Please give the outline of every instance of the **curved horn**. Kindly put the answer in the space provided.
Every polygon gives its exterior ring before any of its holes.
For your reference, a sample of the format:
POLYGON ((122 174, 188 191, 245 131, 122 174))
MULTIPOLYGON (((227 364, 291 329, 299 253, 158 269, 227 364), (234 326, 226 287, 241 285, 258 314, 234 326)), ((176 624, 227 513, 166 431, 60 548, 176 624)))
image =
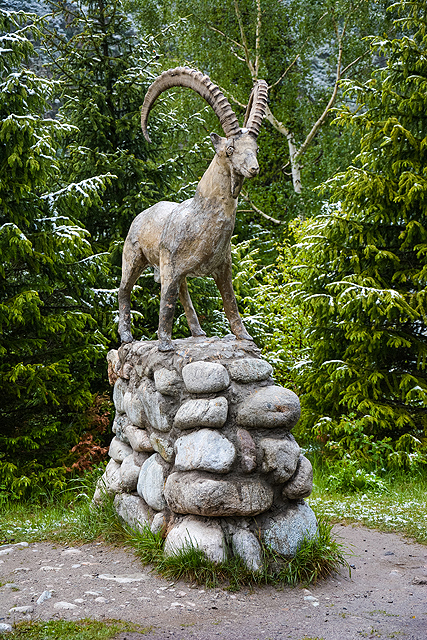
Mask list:
POLYGON ((212 108, 219 119, 226 137, 236 135, 241 131, 237 118, 232 109, 228 101, 221 91, 218 86, 211 82, 210 78, 198 71, 185 67, 179 67, 163 72, 151 85, 146 94, 142 108, 141 115, 141 125, 144 136, 148 142, 151 142, 147 129, 147 123, 148 115, 155 101, 160 94, 169 88, 177 86, 191 88, 205 99, 212 108))
POLYGON ((267 104, 268 90, 268 86, 266 80, 258 80, 254 86, 251 93, 247 107, 245 116, 244 127, 257 138, 265 113, 267 104))

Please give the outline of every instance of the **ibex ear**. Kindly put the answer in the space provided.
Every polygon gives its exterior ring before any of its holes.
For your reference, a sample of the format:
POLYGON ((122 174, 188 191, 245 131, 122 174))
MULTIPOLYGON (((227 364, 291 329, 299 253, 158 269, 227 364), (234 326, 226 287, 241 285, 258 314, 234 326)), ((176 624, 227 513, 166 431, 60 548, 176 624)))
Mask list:
POLYGON ((217 154, 220 151, 224 138, 223 138, 214 132, 212 132, 211 134, 210 132, 210 137, 216 152, 217 154))

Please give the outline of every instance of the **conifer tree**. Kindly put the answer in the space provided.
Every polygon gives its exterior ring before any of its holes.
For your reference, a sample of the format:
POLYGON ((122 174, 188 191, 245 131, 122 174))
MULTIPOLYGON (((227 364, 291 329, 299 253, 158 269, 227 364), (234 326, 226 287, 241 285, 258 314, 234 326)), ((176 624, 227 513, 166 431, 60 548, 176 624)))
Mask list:
POLYGON ((149 146, 143 136, 140 124, 140 110, 146 90, 160 69, 156 63, 158 45, 153 37, 147 36, 146 42, 139 38, 123 9, 121 0, 78 0, 68 3, 48 0, 56 15, 64 20, 67 27, 64 34, 58 30, 46 35, 46 52, 50 54, 52 71, 62 82, 64 87, 61 111, 78 130, 69 135, 64 169, 73 181, 108 172, 116 176, 104 193, 101 206, 89 206, 82 221, 99 248, 109 250, 114 242, 125 238, 133 217, 162 198, 169 171, 168 164, 159 168, 158 148, 161 137, 161 130, 155 117, 150 122, 153 144, 149 146))
POLYGON ((28 58, 33 52, 32 40, 41 36, 33 16, 0 10, 0 151, 0 249, 2 258, 0 268, 0 382, 2 400, 0 404, 0 488, 10 496, 21 496, 37 487, 56 487, 63 481, 70 450, 77 442, 84 425, 83 414, 92 400, 90 385, 94 363, 105 354, 105 342, 91 315, 92 287, 97 269, 87 231, 76 222, 84 209, 98 202, 108 176, 71 184, 61 183, 58 159, 61 137, 70 133, 71 126, 45 116, 57 90, 56 83, 36 75, 27 67, 28 58))
POLYGON ((310 236, 302 246, 301 258, 306 262, 299 295, 312 315, 311 339, 313 359, 302 368, 302 382, 305 392, 305 414, 311 424, 321 416, 337 417, 351 411, 363 418, 367 429, 378 436, 389 436, 402 445, 413 436, 425 436, 427 427, 427 174, 427 25, 424 2, 401 2, 401 16, 396 25, 404 35, 396 40, 373 40, 372 51, 385 57, 387 67, 375 73, 367 84, 353 84, 346 87, 356 95, 359 110, 341 112, 339 119, 361 137, 361 152, 352 166, 328 183, 333 189, 333 201, 312 226, 310 236))

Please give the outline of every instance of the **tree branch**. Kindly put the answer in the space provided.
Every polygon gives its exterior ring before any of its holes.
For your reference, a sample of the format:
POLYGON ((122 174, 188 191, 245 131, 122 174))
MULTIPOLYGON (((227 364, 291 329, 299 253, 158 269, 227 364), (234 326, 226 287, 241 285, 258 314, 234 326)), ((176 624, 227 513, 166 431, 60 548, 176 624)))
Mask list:
POLYGON ((342 41, 339 37, 339 51, 337 64, 336 79, 331 97, 323 112, 310 131, 305 140, 296 153, 294 159, 297 160, 304 154, 307 148, 323 124, 328 114, 336 99, 341 78, 341 69, 343 50, 342 41))
MULTIPOLYGON (((310 38, 310 36, 306 38, 306 39, 302 46, 300 51, 276 82, 269 86, 269 90, 270 89, 274 87, 281 82, 281 81, 287 74, 297 61, 300 58, 301 54, 310 38)), ((328 12, 325 12, 319 19, 316 24, 316 27, 328 14, 328 12)))
POLYGON ((234 0, 235 11, 239 26, 242 42, 243 47, 245 52, 245 58, 247 66, 252 76, 253 80, 257 80, 254 67, 251 60, 248 46, 243 26, 243 23, 238 3, 238 0, 234 0))
POLYGON ((261 22, 261 11, 260 0, 256 0, 257 10, 256 36, 255 45, 255 78, 258 79, 259 68, 260 54, 260 44, 261 22))
MULTIPOLYGON (((282 225, 286 223, 284 222, 276 219, 266 214, 255 205, 254 204, 250 199, 247 194, 242 190, 240 194, 245 201, 247 201, 250 206, 251 206, 252 210, 259 214, 268 220, 277 224, 282 225)), ((251 211, 249 210, 239 210, 242 211, 251 211)))

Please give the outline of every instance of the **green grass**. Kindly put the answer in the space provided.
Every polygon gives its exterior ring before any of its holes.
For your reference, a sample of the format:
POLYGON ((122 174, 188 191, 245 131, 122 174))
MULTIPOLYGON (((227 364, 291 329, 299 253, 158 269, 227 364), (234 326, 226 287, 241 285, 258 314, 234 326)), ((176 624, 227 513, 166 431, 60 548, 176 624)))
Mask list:
POLYGON ((3 542, 36 541, 46 540, 66 544, 76 544, 98 540, 131 547, 144 564, 150 564, 157 573, 169 579, 184 579, 210 587, 226 583, 232 591, 244 585, 313 583, 342 567, 348 568, 343 547, 333 539, 331 527, 324 518, 320 518, 318 535, 313 540, 304 540, 296 556, 291 560, 283 558, 273 552, 261 542, 264 559, 264 567, 262 571, 255 573, 247 569, 241 558, 232 557, 220 564, 215 564, 207 559, 203 552, 191 545, 174 555, 165 556, 163 552, 164 541, 161 534, 152 534, 148 525, 141 534, 120 521, 114 509, 112 498, 105 498, 102 508, 92 509, 88 493, 73 495, 71 502, 69 492, 62 495, 62 499, 48 499, 43 505, 23 503, 4 504, 0 510, 0 536, 3 542))
POLYGON ((4 636, 11 640, 109 640, 121 632, 127 631, 132 632, 137 632, 141 634, 147 633, 150 629, 141 627, 140 625, 128 623, 118 620, 106 620, 102 622, 93 620, 86 619, 73 622, 63 620, 44 622, 22 622, 15 625, 13 631, 4 636))
POLYGON ((344 494, 331 489, 324 469, 318 467, 315 471, 315 487, 312 495, 308 500, 319 520, 319 530, 317 538, 304 541, 295 557, 291 560, 280 557, 262 544, 264 567, 259 573, 250 572, 239 558, 233 557, 220 564, 211 563, 199 549, 189 546, 175 555, 167 557, 163 554, 163 537, 159 534, 153 535, 148 526, 141 535, 119 520, 110 498, 104 501, 103 508, 93 509, 90 505, 90 488, 81 481, 80 485, 58 496, 47 496, 43 504, 18 503, 0 505, 0 538, 1 542, 36 541, 46 540, 59 543, 74 544, 102 540, 109 544, 126 545, 133 549, 143 564, 150 564, 156 572, 169 579, 185 579, 210 587, 226 583, 231 591, 243 585, 280 584, 310 584, 324 578, 340 568, 348 568, 343 546, 334 539, 331 529, 334 522, 360 523, 370 527, 401 533, 414 538, 421 543, 427 543, 427 478, 420 475, 397 475, 385 477, 377 489, 344 494))
POLYGON ((304 540, 293 559, 288 559, 274 552, 260 540, 263 557, 263 569, 258 572, 250 571, 239 557, 234 556, 221 563, 214 563, 207 558, 201 550, 190 544, 172 555, 167 556, 163 555, 163 541, 160 534, 152 534, 148 525, 142 533, 135 533, 129 541, 138 556, 143 562, 152 564, 158 573, 168 579, 190 581, 210 588, 226 583, 229 590, 236 590, 245 585, 255 585, 270 584, 278 586, 286 584, 294 586, 298 584, 308 585, 326 577, 342 567, 351 572, 345 557, 345 547, 332 537, 332 524, 328 523, 325 518, 318 518, 318 534, 313 538, 304 540))
POLYGON ((385 489, 380 491, 362 491, 344 494, 327 488, 327 479, 322 471, 317 471, 315 478, 315 486, 312 494, 307 501, 319 516, 324 516, 333 522, 359 523, 366 526, 384 531, 395 532, 408 536, 423 544, 427 544, 427 479, 425 475, 417 474, 411 476, 401 472, 384 476, 385 489))

